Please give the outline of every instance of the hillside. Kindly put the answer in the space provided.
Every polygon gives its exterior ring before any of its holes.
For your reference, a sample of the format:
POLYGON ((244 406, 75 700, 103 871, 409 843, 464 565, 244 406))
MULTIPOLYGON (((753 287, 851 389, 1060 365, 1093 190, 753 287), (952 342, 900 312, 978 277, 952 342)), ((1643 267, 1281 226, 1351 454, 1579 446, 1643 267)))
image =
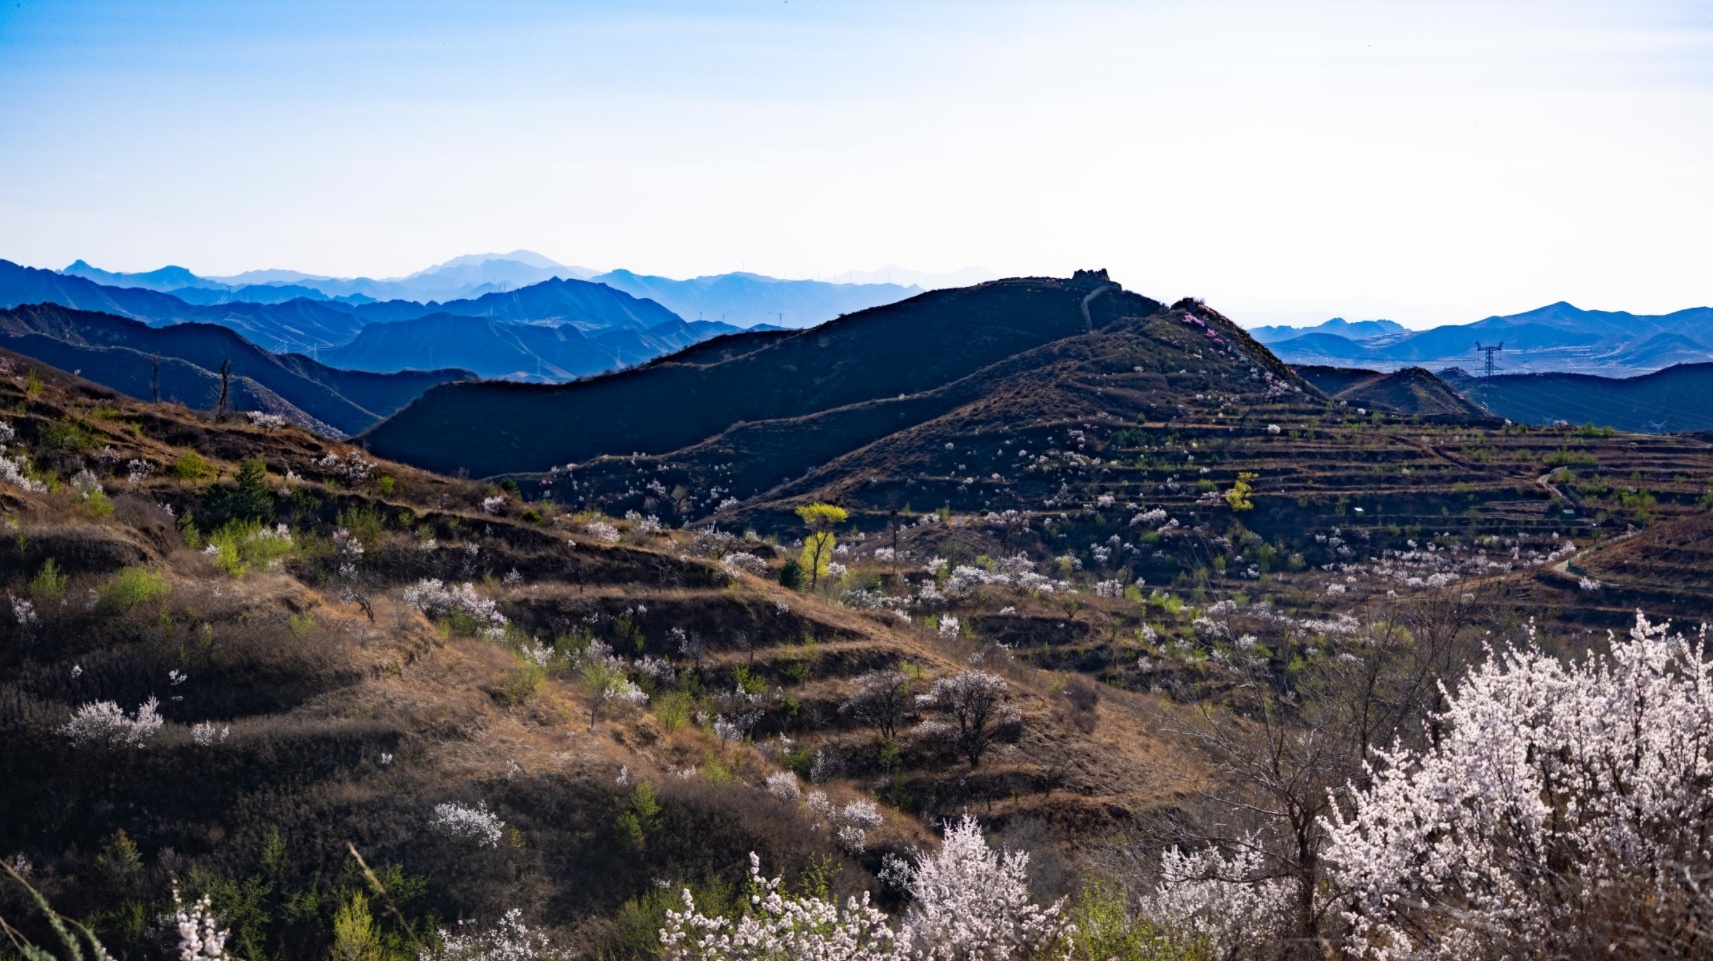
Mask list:
MULTIPOLYGON (((58 492, 0 485, 21 549, 0 556, 0 571, 31 617, 0 622, 0 808, 0 850, 28 869, 57 907, 80 917, 107 905, 153 905, 169 872, 211 895, 249 956, 323 956, 334 916, 362 886, 346 872, 348 840, 377 868, 412 919, 493 916, 515 904, 568 945, 637 958, 661 917, 660 878, 709 891, 741 881, 747 852, 795 878, 818 860, 842 892, 874 888, 882 860, 928 840, 923 826, 976 804, 1055 870, 1044 892, 1067 891, 1068 840, 1122 832, 1176 801, 1158 771, 1186 769, 1176 747, 1150 730, 1151 700, 1119 690, 1068 695, 1054 676, 989 645, 789 590, 720 564, 723 552, 777 558, 772 544, 622 522, 609 528, 479 486, 366 459, 361 450, 289 429, 210 425, 168 406, 135 403, 66 375, 40 370, 28 388, 18 358, 5 358, 0 393, 15 440, 6 457, 58 492), (1021 718, 973 770, 926 735, 881 740, 872 725, 838 710, 866 670, 906 667, 919 690, 982 659, 1007 682, 1021 718), (122 751, 62 734, 80 705, 110 699, 130 715, 153 696, 163 723, 122 751), (594 643, 611 644, 611 662, 647 687, 646 710, 619 702, 591 716, 578 666, 603 657, 594 643), (494 842, 437 828, 437 805, 453 804, 496 820, 494 842), (426 578, 471 583, 471 607, 410 600, 426 578), (844 804, 878 802, 854 842, 834 840, 844 804), (780 774, 831 796, 829 814, 781 795, 780 774), (703 711, 742 719, 748 737, 733 740, 690 718, 703 711), (168 473, 190 450, 209 458, 207 477, 168 473), (247 457, 266 464, 245 486, 225 482, 247 457), (105 867, 134 847, 139 864, 115 876, 105 867), (80 424, 78 447, 62 444, 64 423, 80 424), (87 468, 92 478, 76 489, 63 479, 87 468), (642 809, 634 834, 620 815, 642 809), (92 591, 97 604, 61 604, 92 591)), ((102 928, 115 951, 146 951, 149 928, 102 928)), ((1012 603, 1045 624, 1057 615, 1022 593, 1012 603)), ((911 705, 899 722, 912 725, 928 709, 911 705)), ((8 887, 0 907, 21 918, 8 887)))
MULTIPOLYGON (((0 356, 0 405, 6 412, 0 505, 14 522, 0 569, 12 598, 0 634, 0 848, 62 911, 95 924, 117 956, 152 956, 171 881, 211 903, 246 957, 323 961, 365 889, 345 842, 375 867, 406 923, 491 925, 508 910, 581 957, 654 958, 654 934, 684 885, 705 905, 742 889, 750 851, 793 886, 900 901, 879 877, 887 860, 933 842, 928 826, 970 812, 996 844, 1030 853, 1030 892, 1046 902, 1101 877, 1152 890, 1135 837, 1193 840, 1226 829, 1233 802, 1272 817, 1209 739, 1250 757, 1257 680, 1320 701, 1399 630, 1455 673, 1457 657, 1533 621, 1539 638, 1570 646, 1648 609, 1705 618, 1713 602, 1617 584, 1590 590, 1553 566, 1631 524, 1693 536, 1713 449, 1695 438, 1430 422, 1331 405, 1203 304, 1160 305, 1087 275, 997 283, 850 317, 821 343, 800 333, 731 334, 641 370, 592 382, 725 383, 722 368, 779 353, 799 370, 822 350, 857 353, 866 333, 910 331, 913 345, 969 344, 862 371, 827 362, 780 387, 816 413, 725 427, 721 461, 702 442, 661 457, 609 457, 510 487, 432 475, 296 429, 211 424, 177 406, 138 403, 16 356, 0 356), (676 498, 827 436, 856 437, 877 410, 895 417, 899 381, 923 419, 743 501, 681 512, 719 522, 674 527, 676 498), (960 753, 933 695, 971 670, 999 685, 1003 721, 973 759, 960 753), (818 582, 785 587, 802 531, 784 510, 815 497, 852 509, 818 582), (889 377, 883 398, 838 403, 889 377), (105 701, 121 720, 90 720, 105 701)), ((1315 798, 1361 769, 1356 754, 1318 753, 1294 770, 1315 798)), ((46 938, 17 889, 6 887, 0 910, 46 938)), ((404 934, 379 900, 362 908, 387 938, 404 934)), ((1412 712, 1396 733, 1420 733, 1412 712)))
POLYGON ((1457 423, 1498 423, 1498 418, 1463 397, 1445 381, 1421 368, 1405 368, 1386 374, 1368 370, 1314 366, 1299 366, 1293 368, 1300 376, 1337 401, 1354 408, 1377 410, 1406 416, 1457 423))
POLYGON ((477 476, 540 470, 605 454, 666 453, 710 438, 737 422, 771 421, 887 398, 904 398, 935 391, 1018 354, 1075 335, 1128 314, 1151 315, 1162 306, 1106 284, 1109 294, 1089 300, 1090 316, 1084 316, 1083 301, 1104 284, 1094 281, 1015 280, 935 292, 842 318, 814 330, 785 335, 744 335, 741 343, 759 347, 710 364, 706 353, 695 352, 687 364, 668 358, 610 377, 552 388, 490 384, 432 392, 364 438, 377 453, 445 471, 466 470, 477 476), (554 428, 570 421, 582 426, 572 434, 554 428))
POLYGON ((233 410, 259 410, 279 414, 307 427, 346 435, 360 432, 435 385, 472 376, 466 370, 444 369, 395 375, 339 370, 302 356, 269 354, 225 327, 196 323, 156 327, 112 315, 43 305, 0 310, 0 345, 64 369, 81 370, 86 377, 137 398, 176 401, 198 410, 213 410, 219 398, 218 371, 229 360, 235 377, 244 382, 243 392, 230 400, 233 410), (173 360, 162 365, 160 377, 155 381, 154 358, 173 360))
POLYGON ((1518 422, 1538 424, 1566 423, 1591 424, 1644 433, 1692 432, 1713 429, 1713 363, 1680 364, 1647 374, 1625 378, 1563 373, 1509 374, 1490 378, 1469 376, 1451 381, 1458 390, 1497 415, 1518 422))

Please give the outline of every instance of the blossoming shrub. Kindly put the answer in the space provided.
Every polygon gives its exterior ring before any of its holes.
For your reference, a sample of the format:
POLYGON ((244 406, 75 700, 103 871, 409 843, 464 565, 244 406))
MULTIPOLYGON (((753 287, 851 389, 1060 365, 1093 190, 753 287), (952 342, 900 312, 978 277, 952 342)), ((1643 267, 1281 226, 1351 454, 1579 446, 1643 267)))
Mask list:
POLYGON ((496 847, 500 841, 505 822, 488 809, 485 802, 480 802, 474 807, 454 802, 444 802, 436 805, 430 827, 437 832, 450 837, 470 841, 481 847, 496 847))
POLYGON ((1351 954, 1381 958, 1462 958, 1526 948, 1531 956, 1563 956, 1559 950, 1600 941, 1598 927, 1614 922, 1631 937, 1664 937, 1672 957, 1698 953, 1671 931, 1696 908, 1691 880, 1713 868, 1713 666, 1706 661, 1705 637, 1687 638, 1639 617, 1627 639, 1614 639, 1610 653, 1568 665, 1530 645, 1491 658, 1469 674, 1434 723, 1442 734, 1427 749, 1382 751, 1372 785, 1356 793, 1353 810, 1328 824, 1336 881, 1350 894, 1351 954))
POLYGON ((736 919, 699 911, 690 890, 683 891, 684 911, 668 911, 660 937, 667 958, 689 961, 752 961, 812 958, 845 961, 1022 961, 1070 957, 1069 927, 1060 902, 1046 907, 1034 903, 1027 892, 1027 853, 993 851, 973 819, 967 816, 949 827, 939 851, 917 853, 913 865, 896 864, 896 875, 908 889, 913 902, 896 927, 885 913, 870 904, 867 893, 839 905, 821 893, 784 894, 780 878, 764 878, 758 855, 750 854, 750 911, 736 919))
POLYGON ((1139 898, 1135 913, 1150 927, 1150 947, 1164 957, 1253 958, 1272 957, 1289 926, 1289 912, 1294 902, 1292 885, 1285 879, 1269 875, 1266 862, 1255 839, 1246 839, 1229 858, 1213 847, 1188 854, 1177 848, 1168 849, 1161 857, 1160 880, 1155 889, 1139 898))
POLYGON ((137 748, 145 746, 161 728, 164 722, 158 712, 159 700, 151 697, 128 716, 114 701, 101 701, 83 705, 73 712, 71 719, 61 728, 61 733, 77 745, 100 745, 137 748))
POLYGON ((449 587, 439 579, 427 578, 406 589, 403 594, 404 603, 421 611, 429 617, 442 621, 452 633, 471 636, 500 636, 510 621, 498 610, 496 601, 477 594, 471 582, 449 587))

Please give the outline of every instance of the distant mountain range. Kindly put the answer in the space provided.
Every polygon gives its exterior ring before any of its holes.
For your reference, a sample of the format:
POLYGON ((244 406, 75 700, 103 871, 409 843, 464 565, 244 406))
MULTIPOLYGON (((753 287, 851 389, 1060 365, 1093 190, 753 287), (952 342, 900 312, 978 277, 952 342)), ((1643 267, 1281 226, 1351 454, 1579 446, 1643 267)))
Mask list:
POLYGON ((1618 375, 1656 370, 1677 364, 1713 361, 1713 308, 1697 307, 1659 316, 1586 310, 1561 302, 1521 314, 1490 317, 1472 324, 1443 326, 1420 332, 1404 331, 1391 321, 1365 321, 1352 324, 1337 320, 1311 328, 1263 327, 1251 332, 1289 364, 1330 365, 1388 370, 1425 364, 1471 364, 1477 360, 1476 344, 1504 346, 1495 359, 1501 369, 1514 372, 1567 372, 1618 375))
POLYGON ((157 327, 188 323, 220 325, 267 350, 309 353, 355 369, 387 372, 455 366, 489 377, 562 380, 637 364, 706 338, 739 330, 734 325, 688 322, 651 299, 641 299, 607 285, 580 280, 552 279, 516 290, 443 303, 396 300, 361 304, 300 298, 280 303, 237 302, 192 304, 175 295, 142 288, 110 287, 87 279, 0 261, 0 308, 45 303, 127 317, 157 327), (453 318, 479 318, 481 323, 457 323, 453 318), (541 357, 528 352, 531 347, 545 350, 541 357))
MULTIPOLYGON (((170 294, 190 304, 208 306, 236 303, 279 304, 297 298, 362 306, 380 301, 450 302, 515 291, 550 280, 593 280, 640 298, 650 298, 686 319, 718 321, 744 327, 765 324, 796 328, 811 326, 844 314, 900 300, 921 292, 922 286, 879 281, 868 283, 783 280, 750 273, 733 273, 679 280, 618 270, 602 273, 586 268, 562 265, 529 251, 519 250, 504 254, 465 255, 399 279, 335 278, 288 270, 259 270, 228 277, 201 277, 182 267, 171 266, 144 273, 119 273, 102 270, 80 260, 59 272, 115 288, 135 288, 170 294)), ((937 276, 897 270, 900 276, 937 276)), ((988 276, 972 276, 971 284, 988 276)))
POLYGON ((712 322, 686 322, 674 316, 650 328, 616 327, 585 334, 574 324, 514 323, 484 317, 437 313, 425 317, 368 325, 348 344, 319 353, 320 359, 338 366, 361 370, 392 371, 431 369, 437 365, 453 363, 486 378, 541 382, 558 382, 632 366, 719 335, 739 332, 740 328, 712 322))
POLYGON ((46 304, 0 310, 0 347, 79 375, 139 399, 178 402, 197 410, 214 410, 219 396, 219 369, 230 360, 235 394, 228 399, 231 410, 273 412, 310 429, 336 436, 358 433, 405 405, 432 386, 475 376, 466 369, 446 369, 389 374, 335 369, 304 356, 268 353, 225 327, 195 322, 154 328, 135 320, 46 304))
POLYGON ((340 299, 358 303, 389 300, 430 301, 464 299, 512 289, 552 279, 588 279, 598 272, 585 268, 562 265, 528 251, 520 250, 505 254, 465 255, 401 278, 382 279, 329 277, 288 270, 256 270, 229 277, 201 277, 182 267, 171 266, 144 273, 118 273, 101 270, 79 260, 60 272, 110 286, 140 288, 178 295, 189 302, 206 304, 210 295, 243 293, 245 298, 267 296, 254 288, 288 287, 309 292, 310 299, 340 299))
POLYGON ((836 284, 802 280, 782 280, 749 273, 735 273, 680 280, 635 274, 621 269, 600 275, 592 279, 639 297, 652 299, 687 319, 719 321, 745 328, 765 324, 786 328, 805 328, 853 312, 903 300, 922 292, 921 287, 890 284, 836 284))
POLYGON ((1409 335, 1409 329, 1391 320, 1368 320, 1351 322, 1341 318, 1335 318, 1307 328, 1284 325, 1249 328, 1250 335, 1263 344, 1271 345, 1311 334, 1328 334, 1340 336, 1359 343, 1370 343, 1409 335))

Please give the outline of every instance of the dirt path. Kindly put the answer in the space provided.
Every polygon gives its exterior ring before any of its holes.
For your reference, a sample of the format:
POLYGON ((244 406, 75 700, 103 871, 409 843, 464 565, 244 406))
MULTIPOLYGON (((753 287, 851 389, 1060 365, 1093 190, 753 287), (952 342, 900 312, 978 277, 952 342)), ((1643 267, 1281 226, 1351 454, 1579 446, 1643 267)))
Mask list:
POLYGON ((1089 309, 1089 305, 1093 299, 1111 288, 1111 285, 1102 285, 1084 297, 1079 305, 1088 331, 1093 332, 1092 316, 1089 309))

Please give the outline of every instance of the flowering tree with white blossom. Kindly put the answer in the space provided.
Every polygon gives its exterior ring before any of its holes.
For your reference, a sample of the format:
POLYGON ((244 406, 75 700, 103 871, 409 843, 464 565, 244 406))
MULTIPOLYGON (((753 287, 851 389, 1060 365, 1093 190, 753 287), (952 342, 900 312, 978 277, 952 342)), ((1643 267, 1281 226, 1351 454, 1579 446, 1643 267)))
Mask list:
POLYGON ((1060 903, 1042 907, 1027 894, 1027 853, 995 851, 988 846, 976 821, 967 817, 948 825, 943 845, 936 851, 917 853, 912 864, 899 866, 899 875, 913 902, 897 923, 869 903, 868 894, 851 898, 842 906, 815 893, 792 897, 781 890, 781 879, 763 877, 758 856, 751 854, 750 910, 736 920, 700 914, 688 889, 684 893, 684 911, 668 911, 661 937, 666 957, 675 961, 1040 961, 1051 958, 1069 958, 1071 930, 1060 903))
POLYGON ((946 741, 975 768, 991 744, 1016 729, 1022 722, 1021 711, 1010 701, 1008 685, 1004 678, 982 671, 970 669, 935 681, 929 693, 918 697, 918 703, 938 714, 917 727, 919 733, 946 741))
POLYGON ((1610 653, 1567 665, 1530 644, 1490 657, 1460 685, 1433 722, 1441 734, 1426 748, 1381 750, 1371 785, 1355 792, 1349 812, 1335 810, 1327 824, 1335 880, 1350 896, 1345 915, 1352 927, 1351 954, 1381 958, 1461 958, 1526 950, 1531 956, 1560 957, 1594 946, 1602 956, 1704 956, 1713 946, 1704 918, 1713 905, 1704 886, 1713 866, 1713 675, 1703 635, 1687 637, 1639 616, 1627 639, 1613 639, 1610 653))

